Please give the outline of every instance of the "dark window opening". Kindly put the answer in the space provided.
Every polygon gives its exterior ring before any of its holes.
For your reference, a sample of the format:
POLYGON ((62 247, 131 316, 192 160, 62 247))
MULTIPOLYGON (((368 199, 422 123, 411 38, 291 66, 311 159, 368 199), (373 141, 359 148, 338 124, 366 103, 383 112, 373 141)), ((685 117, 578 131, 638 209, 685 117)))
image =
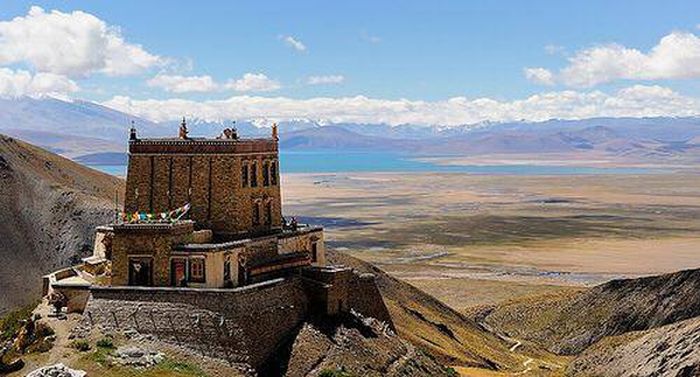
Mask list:
POLYGON ((196 282, 203 283, 206 281, 205 270, 205 258, 194 258, 190 259, 189 280, 192 282, 196 282))
POLYGON ((263 186, 268 187, 270 184, 270 179, 269 164, 268 162, 264 162, 263 165, 263 186))
POLYGON ((314 242, 313 244, 312 242, 311 253, 311 262, 313 263, 317 262, 318 252, 318 246, 316 242, 314 242))
POLYGON ((253 210, 252 219, 253 225, 260 225, 260 203, 257 203, 257 202, 253 204, 253 210))
POLYGON ((270 171, 271 183, 273 186, 277 185, 277 165, 275 162, 271 162, 270 165, 270 171))
POLYGON ((273 221, 272 216, 272 202, 267 202, 266 205, 266 222, 268 226, 271 226, 273 221))
POLYGON ((241 170, 242 187, 247 187, 249 182, 249 177, 248 166, 247 164, 243 164, 241 170))
POLYGON ((153 286, 152 265, 152 257, 134 257, 129 259, 129 286, 153 286))
POLYGON ((256 187, 258 186, 257 173, 257 163, 255 162, 253 162, 252 166, 251 164, 250 181, 250 186, 252 187, 256 187))
POLYGON ((225 257, 223 276, 224 283, 231 281, 231 274, 230 267, 231 269, 231 264, 230 256, 225 257))

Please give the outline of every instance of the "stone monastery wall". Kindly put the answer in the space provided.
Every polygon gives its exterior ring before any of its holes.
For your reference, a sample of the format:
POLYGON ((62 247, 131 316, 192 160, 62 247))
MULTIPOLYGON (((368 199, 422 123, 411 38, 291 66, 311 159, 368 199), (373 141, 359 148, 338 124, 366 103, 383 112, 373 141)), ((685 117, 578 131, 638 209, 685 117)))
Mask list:
POLYGON ((395 331, 391 317, 382 297, 373 274, 356 274, 349 280, 348 293, 349 306, 354 310, 359 312, 365 316, 372 317, 378 320, 385 322, 395 331))
POLYGON ((92 295, 85 310, 85 315, 90 322, 107 330, 120 330, 133 329, 142 334, 152 334, 159 338, 198 350, 204 354, 228 360, 233 363, 246 363, 256 368, 260 367, 275 352, 278 347, 306 317, 308 304, 307 298, 298 279, 278 279, 267 282, 236 289, 149 288, 121 287, 92 288, 92 295))
POLYGON ((373 317, 394 327, 387 309, 372 274, 358 274, 348 269, 343 269, 332 273, 324 272, 312 273, 307 277, 298 276, 271 280, 261 283, 233 289, 211 289, 156 287, 91 287, 91 296, 83 313, 91 325, 108 330, 135 330, 141 334, 151 334, 160 339, 194 349, 206 355, 224 359, 234 363, 243 363, 260 370, 302 323, 314 315, 334 315, 353 310, 367 317, 373 317), (320 280, 311 279, 315 274, 320 280))
MULTIPOLYGON (((191 202, 190 218, 196 221, 200 226, 224 233, 241 233, 251 230, 282 227, 278 158, 276 147, 268 146, 257 152, 245 153, 235 150, 237 146, 215 141, 207 142, 222 149, 219 153, 207 153, 206 146, 194 141, 162 145, 137 142, 131 144, 127 180, 125 211, 130 212, 140 211, 155 212, 165 212, 191 202), (259 221, 254 220, 254 209, 257 205, 259 221)), ((244 144, 253 144, 262 142, 240 142, 244 144)))

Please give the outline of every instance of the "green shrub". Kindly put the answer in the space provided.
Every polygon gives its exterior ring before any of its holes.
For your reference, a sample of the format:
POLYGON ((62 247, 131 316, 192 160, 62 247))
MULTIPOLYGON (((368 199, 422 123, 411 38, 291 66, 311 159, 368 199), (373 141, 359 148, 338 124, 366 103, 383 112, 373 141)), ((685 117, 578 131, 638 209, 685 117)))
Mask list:
POLYGON ((55 333, 53 329, 49 326, 46 324, 42 322, 38 322, 36 325, 35 331, 36 337, 40 339, 43 338, 54 335, 55 333))
POLYGON ((0 340, 6 340, 14 338, 22 326, 22 321, 30 319, 32 311, 36 306, 36 304, 31 304, 8 313, 0 319, 0 340))
POLYGON ((352 377, 351 373, 346 372, 344 368, 340 368, 342 369, 325 369, 320 372, 319 377, 352 377))
POLYGON ((110 337, 105 337, 97 341, 96 346, 100 348, 110 348, 108 349, 114 348, 114 346, 113 339, 110 337))
POLYGON ((459 375, 459 374, 454 368, 450 367, 448 367, 447 370, 447 375, 451 377, 458 377, 459 375))
POLYGON ((85 352, 91 349, 90 345, 88 341, 83 339, 76 339, 78 340, 74 340, 70 343, 70 347, 71 347, 81 352, 85 352))
POLYGON ((42 339, 37 341, 28 347, 25 351, 27 353, 44 353, 50 351, 53 347, 53 342, 46 339, 42 339))

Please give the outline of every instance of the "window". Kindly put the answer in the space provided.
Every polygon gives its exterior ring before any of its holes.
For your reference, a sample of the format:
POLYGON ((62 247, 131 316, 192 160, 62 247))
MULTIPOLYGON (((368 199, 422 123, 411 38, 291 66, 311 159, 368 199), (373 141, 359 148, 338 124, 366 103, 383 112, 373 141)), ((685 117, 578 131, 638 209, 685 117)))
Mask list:
POLYGON ((255 202, 253 203, 252 216, 252 221, 253 225, 260 225, 260 204, 259 202, 255 202))
POLYGON ((270 179, 269 164, 266 160, 263 164, 263 186, 268 187, 270 184, 270 179))
POLYGON ((257 178, 257 163, 255 162, 253 162, 251 166, 250 179, 250 186, 253 187, 257 187, 258 183, 257 178))
POLYGON ((249 183, 249 176, 248 167, 247 163, 244 163, 241 168, 241 173, 242 187, 247 187, 249 183))
POLYGON ((318 254, 318 246, 316 242, 314 242, 312 243, 311 252, 311 262, 313 263, 317 262, 318 254))
POLYGON ((170 272, 171 278, 171 286, 186 286, 186 270, 187 260, 184 258, 173 258, 171 261, 171 268, 170 272))
POLYGON ((153 276, 152 272, 153 258, 149 257, 129 257, 128 262, 128 285, 133 286, 153 286, 153 276))
POLYGON ((273 202, 269 201, 266 204, 266 222, 268 226, 271 226, 272 224, 272 203, 273 202))
POLYGON ((190 261, 190 272, 189 277, 191 282, 205 282, 205 258, 191 258, 190 261))
POLYGON ((230 281, 231 279, 231 270, 230 272, 231 264, 231 257, 226 255, 224 263, 223 279, 225 283, 230 281))
POLYGON ((270 171, 271 183, 273 186, 277 185, 277 170, 276 161, 275 163, 274 161, 270 163, 270 171))

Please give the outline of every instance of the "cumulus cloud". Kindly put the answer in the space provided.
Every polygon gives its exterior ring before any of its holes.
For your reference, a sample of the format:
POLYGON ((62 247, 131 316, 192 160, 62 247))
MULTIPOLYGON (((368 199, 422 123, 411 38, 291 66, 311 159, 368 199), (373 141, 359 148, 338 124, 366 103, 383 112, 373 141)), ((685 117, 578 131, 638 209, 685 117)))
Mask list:
POLYGON ((227 89, 232 89, 241 92, 261 92, 277 90, 281 88, 281 84, 278 82, 269 78, 265 74, 259 73, 245 73, 242 78, 235 80, 230 80, 223 86, 227 89))
POLYGON ((195 101, 183 99, 149 100, 138 100, 123 96, 114 97, 102 105, 157 121, 171 120, 174 114, 187 113, 202 119, 213 121, 235 118, 243 119, 263 117, 279 119, 311 118, 333 122, 384 123, 393 125, 406 124, 457 125, 478 123, 484 121, 542 121, 550 119, 579 119, 597 117, 691 116, 700 114, 700 100, 683 96, 665 87, 636 85, 610 94, 599 91, 580 92, 571 90, 547 92, 512 101, 503 101, 487 98, 469 99, 461 96, 441 101, 386 100, 359 96, 354 97, 297 99, 283 97, 235 96, 223 100, 195 101))
POLYGON ((311 76, 307 78, 307 84, 312 85, 337 84, 342 83, 345 79, 343 75, 324 75, 322 76, 311 76))
POLYGON ((48 12, 37 6, 33 6, 25 16, 17 17, 9 21, 0 22, 0 64, 5 65, 19 63, 27 63, 38 71, 74 77, 84 76, 97 72, 115 76, 135 74, 155 65, 162 63, 163 59, 146 51, 139 45, 129 43, 125 41, 118 28, 108 25, 102 20, 91 14, 80 11, 65 13, 55 10, 48 12))
POLYGON ((554 76, 551 71, 543 68, 524 68, 524 74, 528 80, 538 84, 547 85, 554 85, 554 76))
MULTIPOLYGON (((568 65, 552 76, 554 81, 573 87, 591 87, 598 84, 619 80, 648 80, 700 78, 700 38, 692 33, 684 32, 673 32, 661 38, 657 45, 647 52, 617 44, 610 44, 597 46, 579 51, 568 59, 568 65)), ((533 68, 542 73, 545 68, 533 68)))
POLYGON ((306 51, 307 47, 301 41, 296 38, 295 37, 286 35, 288 36, 281 36, 281 39, 289 46, 293 48, 298 51, 302 52, 306 51))
POLYGON ((42 73, 32 74, 28 71, 20 70, 16 71, 8 68, 0 68, 0 97, 8 98, 9 97, 50 95, 62 97, 79 90, 78 85, 67 77, 50 73, 42 73))
POLYGON ((147 85, 151 87, 158 87, 170 92, 178 93, 197 92, 210 92, 218 89, 218 84, 215 83, 211 76, 206 75, 202 76, 187 76, 175 75, 159 74, 147 81, 147 85))
POLYGON ((170 75, 161 73, 147 81, 147 85, 151 87, 158 87, 173 93, 210 92, 229 90, 244 92, 260 92, 273 91, 281 88, 281 84, 278 82, 269 78, 265 74, 259 73, 247 73, 238 79, 232 79, 224 83, 218 83, 210 75, 192 76, 170 75))

